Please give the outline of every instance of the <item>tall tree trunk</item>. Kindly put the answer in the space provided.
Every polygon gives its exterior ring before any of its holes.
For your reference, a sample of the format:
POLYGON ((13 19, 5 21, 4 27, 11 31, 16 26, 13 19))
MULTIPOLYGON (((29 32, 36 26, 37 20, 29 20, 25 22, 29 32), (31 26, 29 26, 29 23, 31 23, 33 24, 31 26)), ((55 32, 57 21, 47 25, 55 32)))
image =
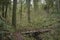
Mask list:
POLYGON ((6 4, 5 15, 5 19, 7 16, 8 4, 6 4))
POLYGON ((60 3, 59 5, 59 0, 56 0, 56 5, 57 13, 59 13, 59 9, 60 9, 59 7, 60 3))
POLYGON ((19 9, 20 13, 20 23, 21 25, 22 17, 22 0, 20 0, 20 11, 19 9))
POLYGON ((30 1, 32 0, 26 0, 27 8, 28 19, 28 23, 32 22, 30 20, 30 1))
POLYGON ((12 24, 16 30, 16 12, 17 4, 17 0, 13 0, 13 8, 12 19, 12 24))
POLYGON ((36 12, 38 9, 38 1, 40 0, 33 0, 34 6, 34 11, 36 12))
POLYGON ((2 8, 2 17, 4 17, 4 3, 3 1, 2 8))

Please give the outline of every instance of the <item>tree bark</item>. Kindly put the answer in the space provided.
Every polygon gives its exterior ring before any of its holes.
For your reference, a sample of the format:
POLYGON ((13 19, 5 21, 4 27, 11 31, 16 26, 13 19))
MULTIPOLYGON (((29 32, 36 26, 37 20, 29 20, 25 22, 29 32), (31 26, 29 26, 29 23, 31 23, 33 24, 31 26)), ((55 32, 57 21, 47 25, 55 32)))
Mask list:
POLYGON ((40 0, 33 0, 34 6, 34 11, 37 11, 38 9, 38 1, 40 0))
POLYGON ((12 18, 12 24, 16 30, 16 12, 17 4, 17 0, 13 0, 13 7, 12 18))
POLYGON ((8 4, 6 4, 5 15, 5 19, 7 16, 8 4))
POLYGON ((19 9, 20 13, 20 23, 21 25, 22 17, 22 0, 20 0, 20 11, 19 9))
POLYGON ((28 19, 28 23, 31 23, 30 18, 30 0, 26 0, 27 8, 28 19))
POLYGON ((2 8, 2 17, 4 17, 4 3, 3 1, 2 8))

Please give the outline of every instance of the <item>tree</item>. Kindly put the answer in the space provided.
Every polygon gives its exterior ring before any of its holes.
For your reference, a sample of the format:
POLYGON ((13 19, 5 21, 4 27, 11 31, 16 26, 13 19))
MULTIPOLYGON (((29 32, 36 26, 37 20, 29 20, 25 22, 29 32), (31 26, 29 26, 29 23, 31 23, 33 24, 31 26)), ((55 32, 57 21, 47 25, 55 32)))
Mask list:
POLYGON ((7 17, 7 13, 9 2, 9 0, 7 0, 5 3, 5 19, 7 17))
POLYGON ((17 4, 17 0, 13 0, 13 8, 12 19, 12 24, 16 30, 16 12, 17 4))
POLYGON ((1 10, 2 8, 2 15, 5 19, 7 16, 8 5, 11 3, 9 1, 11 0, 1 0, 1 4, 0 2, 1 5, 0 6, 2 6, 1 10))
POLYGON ((4 17, 4 1, 0 1, 2 2, 2 17, 4 17))
POLYGON ((33 0, 34 6, 34 12, 38 12, 36 11, 40 8, 38 8, 38 4, 39 0, 33 0))
POLYGON ((54 12, 55 0, 45 0, 46 2, 45 8, 48 14, 49 12, 50 14, 49 10, 52 9, 53 9, 54 12))
POLYGON ((56 5, 57 13, 59 13, 60 7, 60 0, 56 0, 56 5))
POLYGON ((30 20, 30 1, 32 0, 26 0, 27 8, 28 19, 28 23, 32 22, 30 20))
POLYGON ((22 20, 22 0, 20 0, 20 7, 19 11, 20 15, 20 24, 22 20))

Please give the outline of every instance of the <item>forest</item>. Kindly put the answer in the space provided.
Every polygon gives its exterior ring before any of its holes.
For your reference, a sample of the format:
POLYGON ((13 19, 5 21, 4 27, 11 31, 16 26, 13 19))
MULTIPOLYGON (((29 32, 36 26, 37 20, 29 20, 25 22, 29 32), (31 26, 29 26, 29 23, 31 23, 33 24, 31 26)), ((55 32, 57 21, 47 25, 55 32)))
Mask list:
POLYGON ((0 0, 0 40, 60 40, 60 0, 0 0))

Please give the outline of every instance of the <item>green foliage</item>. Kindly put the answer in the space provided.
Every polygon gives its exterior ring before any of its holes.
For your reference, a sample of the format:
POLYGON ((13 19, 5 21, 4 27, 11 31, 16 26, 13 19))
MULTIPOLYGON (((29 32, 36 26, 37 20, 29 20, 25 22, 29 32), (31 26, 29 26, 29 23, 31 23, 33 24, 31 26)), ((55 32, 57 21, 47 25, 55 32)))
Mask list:
MULTIPOLYGON (((35 29, 41 29, 41 28, 50 28, 50 29, 53 29, 51 32, 42 34, 42 38, 43 40, 60 40, 60 34, 59 33, 60 33, 60 27, 59 27, 60 25, 59 24, 60 24, 60 14, 59 14, 60 12, 57 11, 57 9, 56 9, 56 4, 53 4, 54 3, 54 0, 45 0, 46 1, 46 4, 40 4, 40 6, 38 5, 39 4, 38 1, 37 2, 34 0, 36 2, 35 5, 33 5, 33 7, 32 6, 30 7, 30 18, 31 18, 31 23, 28 23, 27 17, 28 19, 27 10, 26 9, 27 9, 26 2, 24 3, 24 2, 22 2, 23 4, 22 4, 22 20, 20 21, 20 10, 21 10, 21 6, 20 6, 20 3, 17 5, 17 14, 16 13, 17 17, 16 17, 17 18, 16 21, 17 22, 16 25, 18 26, 16 28, 21 31, 27 31, 27 30, 35 30, 35 29), (46 12, 46 9, 43 8, 48 6, 49 7, 49 13, 46 12), (34 10, 34 6, 36 8, 36 11, 34 10), (39 8, 37 8, 38 6, 39 8), (37 6, 36 5, 37 5, 37 6), (36 12, 36 13, 35 13, 36 12)), ((7 24, 3 21, 0 19, 0 25, 4 26, 0 29, 9 30, 10 32, 14 32, 15 31, 14 28, 11 25, 7 24)), ((12 10, 8 11, 8 15, 9 15, 9 17, 7 16, 8 18, 7 19, 11 22, 11 17, 13 16, 11 15, 12 13, 11 14, 12 10), (9 12, 11 13, 9 14, 9 12), (10 20, 9 20, 10 19, 10 20)), ((28 36, 27 37, 24 37, 24 40, 36 40, 33 37, 29 38, 28 36)), ((11 5, 11 9, 13 5, 11 5)), ((26 0, 23 0, 23 1, 26 1, 26 0)), ((2 2, 0 1, 0 3, 2 2)), ((6 0, 5 1, 6 2, 6 0)), ((8 0, 7 1, 8 1, 8 0)), ((28 3, 28 2, 27 2, 28 3)), ((59 6, 59 5, 58 5, 59 6)), ((48 9, 48 8, 47 8, 48 9)))
POLYGON ((10 25, 6 23, 0 19, 0 25, 2 28, 2 30, 6 30, 10 32, 14 32, 15 31, 13 27, 10 25))

